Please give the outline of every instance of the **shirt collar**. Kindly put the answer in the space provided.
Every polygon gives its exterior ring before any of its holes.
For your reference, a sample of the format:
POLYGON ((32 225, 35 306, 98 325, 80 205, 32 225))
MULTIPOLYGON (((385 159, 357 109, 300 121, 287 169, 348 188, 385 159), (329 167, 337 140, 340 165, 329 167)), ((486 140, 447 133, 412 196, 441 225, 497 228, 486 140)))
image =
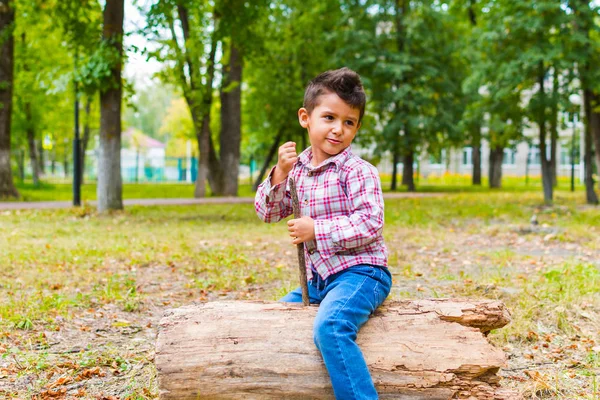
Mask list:
POLYGON ((335 164, 339 170, 344 164, 352 155, 351 148, 349 146, 341 152, 335 156, 329 158, 324 161, 319 165, 312 167, 311 161, 313 156, 311 147, 310 146, 302 152, 298 157, 298 162, 302 164, 311 170, 321 169, 322 167, 331 163, 335 164))

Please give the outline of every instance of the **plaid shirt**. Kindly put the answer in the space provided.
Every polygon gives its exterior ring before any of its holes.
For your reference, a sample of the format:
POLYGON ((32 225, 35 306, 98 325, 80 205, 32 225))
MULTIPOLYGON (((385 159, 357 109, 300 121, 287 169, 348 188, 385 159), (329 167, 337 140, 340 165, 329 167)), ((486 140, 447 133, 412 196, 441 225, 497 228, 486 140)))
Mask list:
POLYGON ((387 252, 382 235, 384 219, 384 205, 379 176, 376 168, 352 153, 350 147, 315 167, 311 165, 312 153, 310 147, 299 155, 298 161, 284 182, 271 186, 271 172, 265 181, 258 188, 255 199, 255 208, 259 218, 265 222, 276 222, 293 214, 292 203, 288 182, 289 177, 295 180, 302 215, 313 217, 315 226, 315 242, 305 243, 305 254, 308 279, 312 277, 311 269, 317 271, 323 279, 354 265, 365 264, 387 267, 387 252))

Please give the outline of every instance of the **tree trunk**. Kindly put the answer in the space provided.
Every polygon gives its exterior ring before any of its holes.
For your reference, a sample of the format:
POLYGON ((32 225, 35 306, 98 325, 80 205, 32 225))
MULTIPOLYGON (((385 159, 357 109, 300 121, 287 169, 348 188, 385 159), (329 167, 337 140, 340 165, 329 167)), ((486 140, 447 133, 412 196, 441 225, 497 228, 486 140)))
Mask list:
POLYGON ((229 52, 229 61, 228 65, 224 66, 224 73, 220 96, 221 100, 221 123, 220 146, 220 158, 223 174, 223 195, 230 196, 237 196, 240 154, 241 130, 241 88, 243 63, 242 56, 233 38, 232 37, 229 52))
MULTIPOLYGON (((591 126, 592 122, 592 108, 593 94, 592 89, 594 76, 592 68, 592 62, 589 58, 580 63, 579 73, 579 77, 583 91, 584 119, 584 130, 582 133, 584 137, 585 153, 582 155, 584 163, 584 181, 586 189, 586 200, 588 204, 598 204, 598 198, 594 190, 593 167, 592 130, 591 126)), ((582 47, 576 48, 577 51, 585 51, 591 54, 589 49, 590 30, 594 24, 594 14, 590 9, 589 1, 585 0, 576 1, 569 4, 573 9, 575 15, 574 24, 574 28, 586 38, 585 44, 588 48, 582 47)))
POLYGON ((278 150, 281 139, 283 135, 283 128, 280 128, 270 148, 264 163, 261 169, 260 173, 253 186, 253 190, 256 191, 258 187, 262 182, 267 171, 271 165, 271 162, 278 150))
POLYGON ((194 198, 206 197, 206 184, 210 171, 210 150, 212 138, 211 139, 210 118, 210 112, 212 104, 213 94, 213 84, 215 69, 215 60, 217 45, 218 42, 216 37, 212 37, 211 48, 209 56, 208 73, 207 82, 205 86, 205 91, 203 99, 203 111, 204 115, 202 119, 202 123, 200 132, 200 136, 197 135, 199 153, 198 162, 198 173, 195 187, 194 198))
POLYGON ((14 7, 12 0, 0 0, 0 198, 19 197, 19 194, 15 187, 13 182, 11 162, 10 158, 11 154, 11 126, 12 100, 14 69, 14 39, 13 35, 15 19, 14 7))
POLYGON ((32 178, 34 186, 39 186, 40 180, 39 164, 38 161, 33 118, 31 111, 31 103, 25 102, 24 109, 26 121, 26 134, 28 146, 30 163, 32 171, 32 178))
POLYGON ((501 188, 502 174, 502 164, 504 152, 504 146, 493 146, 490 148, 489 159, 489 169, 488 173, 489 185, 490 188, 501 188))
POLYGON ((544 84, 544 77, 546 72, 542 61, 541 63, 540 61, 538 71, 538 80, 540 101, 538 113, 539 139, 539 147, 541 164, 542 178, 544 197, 544 201, 546 205, 552 204, 553 198, 553 187, 551 165, 550 161, 547 157, 546 134, 546 100, 544 84))
MULTIPOLYGON (((472 145, 471 143, 472 151, 472 185, 481 185, 481 125, 479 122, 474 128, 472 132, 472 145)), ((470 0, 468 6, 468 13, 470 22, 472 27, 475 28, 477 25, 477 17, 475 11, 475 0, 470 0)))
POLYGON ((596 111, 600 105, 600 96, 596 94, 592 94, 591 99, 591 105, 590 128, 591 134, 594 150, 596 165, 596 171, 600 172, 600 112, 596 111))
POLYGON ((414 151, 411 150, 403 156, 403 167, 402 184, 407 186, 409 192, 414 192, 416 189, 414 179, 414 170, 413 166, 414 162, 414 151))
POLYGON ((81 170, 80 183, 82 185, 84 184, 85 166, 86 152, 88 145, 90 137, 91 106, 92 98, 91 96, 87 96, 86 100, 85 111, 85 120, 83 132, 83 137, 81 142, 80 161, 81 170))
POLYGON ((397 166, 400 161, 400 152, 397 145, 394 145, 392 157, 392 169, 391 186, 391 190, 396 192, 397 188, 397 166))
POLYGON ((559 125, 558 116, 559 87, 558 76, 558 71, 554 67, 553 74, 553 85, 550 127, 551 140, 550 149, 550 170, 552 187, 557 187, 557 153, 558 131, 558 123, 559 125))
POLYGON ((472 185, 481 185, 481 126, 477 124, 477 127, 473 130, 472 145, 472 185))
MULTIPOLYGON (((312 326, 318 307, 305 307, 300 304, 249 302, 211 302, 168 311, 160 323, 155 356, 160 394, 162 400, 177 399, 334 399, 329 377, 313 340, 312 326)), ((360 331, 357 341, 362 350, 381 398, 424 399, 518 399, 519 395, 500 388, 497 372, 507 361, 502 350, 490 344, 485 334, 491 330, 500 328, 509 322, 510 315, 502 303, 497 301, 482 301, 474 303, 435 299, 429 300, 386 302, 376 312, 360 331)))
POLYGON ((25 150, 21 148, 18 152, 17 157, 17 161, 19 177, 20 181, 23 182, 25 178, 25 150))
POLYGON ((111 67, 111 77, 110 82, 100 93, 101 112, 99 158, 98 163, 98 183, 97 187, 98 211, 103 212, 110 210, 123 209, 122 192, 121 161, 121 119, 122 85, 121 81, 123 26, 124 12, 124 0, 107 0, 104 11, 103 40, 109 44, 118 55, 117 61, 111 67))
POLYGON ((585 145, 584 154, 584 180, 586 191, 586 199, 587 203, 596 205, 599 203, 597 195, 594 190, 593 165, 593 156, 592 123, 593 118, 592 115, 592 91, 589 89, 584 89, 584 111, 585 115, 584 126, 584 147, 585 145))
POLYGON ((37 138, 39 139, 34 141, 37 151, 37 155, 38 169, 40 176, 46 175, 45 174, 45 152, 43 146, 43 138, 37 138))
POLYGON ((69 164, 67 152, 65 152, 63 160, 63 169, 64 177, 66 180, 69 176, 69 164))

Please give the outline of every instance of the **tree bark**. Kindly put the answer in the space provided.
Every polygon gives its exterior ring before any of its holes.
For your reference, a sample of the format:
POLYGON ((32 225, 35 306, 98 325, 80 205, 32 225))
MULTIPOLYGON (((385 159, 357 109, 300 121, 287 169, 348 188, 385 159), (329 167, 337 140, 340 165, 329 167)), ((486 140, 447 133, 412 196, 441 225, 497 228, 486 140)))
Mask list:
POLYGON ((43 138, 39 138, 33 143, 35 143, 37 151, 38 170, 41 176, 45 175, 45 152, 43 146, 43 138))
MULTIPOLYGON (((391 184, 391 188, 392 192, 397 190, 397 166, 400 161, 400 152, 397 144, 395 144, 393 149, 392 160, 392 171, 391 184)), ((396 141, 398 140, 397 138, 396 141)))
MULTIPOLYGON (((477 123, 472 132, 472 140, 471 144, 472 150, 472 185, 481 185, 481 124, 477 123)), ((475 11, 475 0, 469 0, 468 10, 469 18, 471 25, 473 28, 477 26, 477 17, 475 11)))
POLYGON ((220 146, 220 159, 223 173, 222 177, 223 181, 223 190, 222 194, 228 196, 237 196, 240 154, 241 134, 241 88, 243 64, 242 56, 233 38, 232 37, 229 52, 229 62, 227 66, 224 66, 224 75, 220 93, 221 103, 221 123, 220 146))
POLYGON ((591 105, 590 128, 591 134, 594 150, 596 165, 596 171, 600 172, 600 112, 596 111, 600 105, 600 96, 594 92, 591 96, 591 105))
POLYGON ((212 104, 213 94, 213 85, 215 70, 215 59, 218 40, 213 36, 211 44, 211 48, 209 56, 208 74, 203 101, 203 115, 200 136, 197 138, 199 151, 198 166, 198 173, 196 183, 194 196, 197 198, 206 196, 206 184, 210 171, 210 150, 212 138, 210 126, 210 112, 212 104))
POLYGON ((15 19, 14 4, 12 0, 0 0, 0 198, 19 197, 19 194, 14 185, 12 174, 11 159, 11 126, 12 104, 12 96, 14 81, 14 39, 13 35, 15 19))
POLYGON ((550 147, 550 170, 552 185, 554 189, 557 185, 557 153, 558 131, 558 112, 559 90, 558 72, 556 68, 553 69, 553 84, 551 113, 550 126, 551 142, 550 147))
POLYGON ((546 71, 542 62, 540 62, 538 70, 538 79, 540 103, 538 113, 539 139, 539 146, 541 165, 542 178, 544 197, 544 201, 546 205, 551 205, 553 200, 553 187, 551 165, 550 161, 547 157, 546 133, 546 100, 544 84, 544 78, 546 71))
POLYGON ((23 182, 25 178, 25 150, 21 148, 18 152, 17 155, 17 162, 19 177, 20 181, 23 182))
POLYGON ((403 156, 403 167, 402 184, 407 186, 409 192, 414 192, 416 189, 414 179, 414 170, 413 166, 414 160, 414 151, 411 150, 403 156))
POLYGON ((489 185, 490 188, 501 188, 502 174, 502 164, 504 152, 504 146, 494 146, 490 148, 489 159, 489 169, 488 173, 489 185))
POLYGON ((255 182, 253 186, 253 190, 256 191, 258 187, 262 182, 265 176, 267 171, 271 165, 271 162, 278 150, 280 142, 284 132, 283 128, 280 128, 270 148, 264 163, 262 167, 258 177, 255 182))
MULTIPOLYGON (((594 190, 593 167, 592 130, 592 105, 593 93, 592 88, 593 77, 591 63, 593 61, 586 57, 580 64, 579 73, 579 77, 583 91, 584 121, 584 132, 583 130, 585 150, 583 155, 584 165, 584 180, 586 191, 586 200, 588 204, 598 204, 598 198, 594 190)), ((586 39, 583 46, 579 46, 576 50, 589 52, 590 30, 594 23, 594 15, 591 11, 589 1, 585 0, 579 0, 569 4, 573 9, 575 16, 573 21, 574 29, 583 35, 586 39)))
POLYGON ((124 0, 107 0, 104 11, 103 40, 107 42, 118 55, 117 61, 111 66, 111 78, 107 86, 103 87, 100 94, 101 113, 97 195, 99 212, 123 209, 122 192, 121 161, 121 114, 122 92, 121 72, 122 68, 122 50, 124 9, 124 0))
MULTIPOLYGON (((312 324, 318 308, 292 303, 234 302, 209 302, 168 311, 160 323, 157 341, 155 361, 157 367, 160 396, 162 400, 207 398, 214 399, 333 399, 330 380, 319 353, 312 341, 312 324)), ((362 350, 381 398, 424 399, 519 399, 518 395, 501 390, 497 373, 507 359, 502 351, 490 344, 485 334, 510 322, 510 315, 502 303, 497 301, 484 301, 473 303, 439 299, 429 300, 388 302, 381 306, 360 331, 357 341, 362 350)))
POLYGON ((88 95, 86 99, 85 110, 85 121, 84 125, 82 141, 81 140, 80 163, 81 169, 80 184, 83 185, 84 183, 86 152, 88 146, 90 135, 91 107, 92 97, 88 95))
POLYGON ((476 129, 473 130, 472 145, 472 185, 481 185, 481 126, 477 125, 476 129))
POLYGON ((32 171, 32 178, 34 186, 39 186, 40 180, 40 174, 38 158, 38 153, 36 144, 33 118, 31 110, 31 103, 27 101, 24 106, 24 110, 26 122, 26 133, 30 163, 32 171))
POLYGON ((592 123, 593 118, 592 105, 592 101, 593 95, 591 89, 584 89, 584 115, 585 113, 584 122, 584 147, 585 145, 584 154, 584 180, 586 191, 586 200, 588 204, 598 205, 599 201, 597 195, 594 189, 593 166, 593 156, 592 123))

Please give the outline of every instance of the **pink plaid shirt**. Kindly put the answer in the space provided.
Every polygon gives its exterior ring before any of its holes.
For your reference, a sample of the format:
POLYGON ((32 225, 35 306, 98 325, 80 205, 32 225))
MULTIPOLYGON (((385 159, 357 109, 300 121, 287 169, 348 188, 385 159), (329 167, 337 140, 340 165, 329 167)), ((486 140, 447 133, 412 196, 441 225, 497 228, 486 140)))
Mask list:
POLYGON ((293 214, 292 203, 288 182, 289 178, 295 179, 302 216, 309 216, 315 220, 315 242, 304 243, 308 279, 312 277, 311 265, 324 280, 329 276, 355 265, 366 264, 387 267, 387 252, 382 235, 384 219, 384 205, 379 176, 376 168, 352 153, 350 148, 314 167, 311 165, 312 153, 310 147, 299 155, 298 161, 285 181, 274 186, 270 183, 273 169, 266 180, 258 187, 255 199, 255 208, 259 218, 265 222, 276 222, 293 214))

